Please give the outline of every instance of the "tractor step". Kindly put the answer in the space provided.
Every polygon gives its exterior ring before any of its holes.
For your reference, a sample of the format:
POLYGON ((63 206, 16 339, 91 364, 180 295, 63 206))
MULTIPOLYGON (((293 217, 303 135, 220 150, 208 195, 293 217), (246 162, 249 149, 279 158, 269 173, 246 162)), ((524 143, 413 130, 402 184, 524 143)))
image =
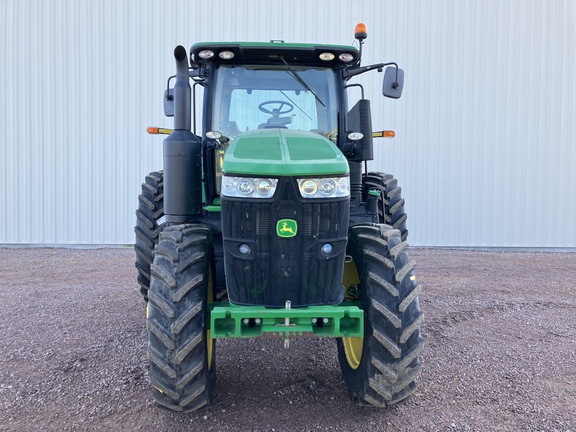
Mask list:
POLYGON ((240 306, 227 303, 214 303, 210 313, 210 334, 212 339, 229 338, 247 338, 265 336, 276 336, 283 337, 312 335, 319 337, 359 337, 364 337, 364 311, 358 307, 350 305, 338 305, 314 306, 291 309, 289 305, 285 308, 269 308, 258 306, 240 306))

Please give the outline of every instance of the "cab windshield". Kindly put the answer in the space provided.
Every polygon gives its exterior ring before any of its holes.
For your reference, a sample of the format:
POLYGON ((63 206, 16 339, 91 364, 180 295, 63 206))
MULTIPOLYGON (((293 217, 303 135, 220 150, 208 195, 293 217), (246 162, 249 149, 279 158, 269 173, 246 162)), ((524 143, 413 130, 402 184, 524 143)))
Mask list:
POLYGON ((336 76, 335 70, 325 68, 282 65, 278 66, 222 66, 216 70, 216 87, 213 104, 212 129, 232 139, 239 133, 256 129, 277 128, 284 128, 316 132, 334 140, 337 129, 338 107, 336 76))

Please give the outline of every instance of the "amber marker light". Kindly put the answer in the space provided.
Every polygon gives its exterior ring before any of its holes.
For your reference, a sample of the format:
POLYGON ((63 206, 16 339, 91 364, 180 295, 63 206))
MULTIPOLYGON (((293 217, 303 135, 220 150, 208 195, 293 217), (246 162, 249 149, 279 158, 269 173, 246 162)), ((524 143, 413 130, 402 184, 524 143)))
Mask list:
POLYGON ((174 130, 170 129, 155 127, 148 127, 147 129, 147 133, 152 134, 168 134, 172 133, 172 131, 174 130))
POLYGON ((379 131, 373 132, 373 138, 394 138, 395 136, 395 132, 392 130, 382 130, 384 131, 379 131))

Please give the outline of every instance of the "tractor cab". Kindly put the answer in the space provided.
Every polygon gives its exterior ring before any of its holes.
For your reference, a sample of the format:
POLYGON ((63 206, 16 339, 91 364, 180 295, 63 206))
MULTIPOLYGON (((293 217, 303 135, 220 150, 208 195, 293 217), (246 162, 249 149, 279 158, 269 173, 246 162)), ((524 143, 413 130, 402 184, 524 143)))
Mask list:
MULTIPOLYGON (((208 150, 204 162, 205 177, 204 196, 207 206, 219 201, 225 153, 231 144, 244 133, 264 129, 287 129, 285 135, 295 131, 310 132, 321 136, 332 142, 352 164, 351 169, 352 191, 358 191, 357 183, 361 181, 361 168, 353 164, 372 159, 372 127, 370 119, 370 105, 360 84, 347 85, 350 78, 361 73, 391 65, 386 71, 383 88, 383 95, 395 98, 400 97, 403 83, 403 72, 393 63, 360 67, 362 36, 359 32, 360 50, 352 46, 303 44, 289 44, 282 41, 272 41, 268 43, 241 42, 237 43, 197 43, 191 47, 189 76, 194 79, 192 100, 196 101, 198 86, 202 88, 202 111, 194 105, 193 120, 202 112, 202 132, 197 130, 194 121, 194 130, 208 150), (348 111, 348 87, 361 87, 363 97, 348 111)), ((165 111, 168 116, 174 115, 174 89, 168 88, 165 93, 165 111)), ((354 192, 351 198, 352 208, 358 207, 362 201, 354 192)))

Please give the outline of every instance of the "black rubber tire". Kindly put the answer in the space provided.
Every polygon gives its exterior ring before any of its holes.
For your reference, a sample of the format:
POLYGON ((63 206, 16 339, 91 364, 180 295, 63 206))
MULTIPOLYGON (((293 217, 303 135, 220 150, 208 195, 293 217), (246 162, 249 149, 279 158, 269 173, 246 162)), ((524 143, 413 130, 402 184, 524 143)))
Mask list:
POLYGON ((407 215, 404 208, 405 202, 401 195, 402 190, 398 185, 398 181, 392 175, 380 172, 370 172, 364 176, 363 183, 363 198, 365 199, 369 190, 375 189, 380 191, 381 193, 378 205, 379 223, 390 225, 401 232, 402 241, 407 241, 408 231, 406 225, 407 215))
POLYGON ((149 174, 142 185, 141 192, 138 198, 139 204, 136 214, 137 218, 137 223, 134 230, 136 235, 135 242, 135 246, 136 258, 135 263, 138 273, 138 282, 140 286, 140 291, 146 301, 148 292, 150 285, 150 269, 153 259, 153 254, 154 248, 158 241, 159 234, 165 228, 164 217, 163 188, 163 171, 157 171, 149 174))
POLYGON ((210 338, 207 322, 209 316, 207 304, 213 297, 214 260, 211 230, 204 225, 188 224, 167 227, 160 235, 160 240, 155 250, 153 263, 151 267, 151 283, 148 295, 147 316, 149 373, 153 388, 153 398, 158 405, 173 411, 190 412, 209 405, 216 380, 215 349, 215 341, 210 338))
POLYGON ((421 369, 419 356, 424 344, 420 334, 420 326, 423 320, 423 314, 420 309, 418 296, 421 289, 413 275, 414 261, 410 260, 407 251, 407 243, 401 241, 400 232, 386 225, 351 226, 347 251, 347 255, 352 256, 352 262, 346 264, 345 275, 351 269, 357 276, 360 286, 355 287, 361 298, 364 315, 364 338, 356 340, 361 351, 357 357, 358 363, 354 364, 348 360, 344 345, 347 340, 337 339, 339 361, 345 383, 353 400, 362 405, 381 407, 394 405, 404 400, 415 391, 417 378, 421 369))

